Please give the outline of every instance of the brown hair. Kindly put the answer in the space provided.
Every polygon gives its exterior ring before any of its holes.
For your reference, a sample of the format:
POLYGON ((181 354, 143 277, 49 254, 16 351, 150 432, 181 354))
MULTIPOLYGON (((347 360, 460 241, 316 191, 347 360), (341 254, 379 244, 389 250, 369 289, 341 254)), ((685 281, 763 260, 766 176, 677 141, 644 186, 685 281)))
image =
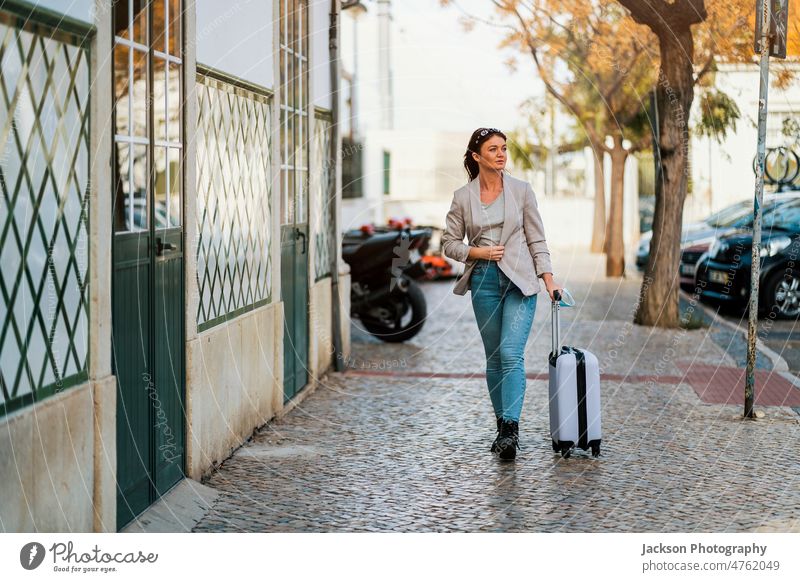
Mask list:
POLYGON ((498 129, 494 128, 478 128, 473 133, 468 144, 467 149, 464 155, 464 166, 471 182, 479 173, 479 163, 473 158, 471 154, 480 152, 480 148, 484 142, 494 135, 498 135, 507 140, 506 135, 498 129))

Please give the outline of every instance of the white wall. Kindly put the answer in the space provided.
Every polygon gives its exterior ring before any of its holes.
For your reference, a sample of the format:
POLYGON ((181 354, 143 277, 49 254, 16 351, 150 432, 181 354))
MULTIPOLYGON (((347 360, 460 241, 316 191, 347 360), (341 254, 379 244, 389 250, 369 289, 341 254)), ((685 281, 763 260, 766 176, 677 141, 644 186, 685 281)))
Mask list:
MULTIPOLYGON (((727 93, 738 105, 741 115, 735 132, 729 133, 722 144, 707 138, 693 137, 691 143, 691 169, 695 192, 687 198, 684 210, 684 222, 697 220, 734 202, 750 198, 754 195, 755 177, 752 166, 757 147, 757 125, 759 82, 758 66, 753 65, 720 65, 720 70, 717 74, 717 83, 720 89, 727 93)), ((783 119, 787 117, 800 117, 800 80, 795 80, 788 89, 780 90, 770 85, 768 99, 767 148, 784 144, 780 133, 783 119)), ((695 96, 692 115, 693 122, 699 115, 699 95, 695 96)), ((774 69, 771 77, 774 81, 774 69)))
POLYGON ((94 0, 24 0, 29 4, 38 8, 44 8, 87 23, 95 24, 94 15, 94 0))
POLYGON ((266 0, 234 0, 230 2, 221 2, 217 0, 197 0, 197 62, 209 66, 247 81, 271 89, 274 85, 273 54, 273 2, 266 0))
POLYGON ((315 0, 311 6, 311 23, 310 42, 312 63, 311 64, 312 89, 311 100, 314 106, 331 110, 330 58, 329 53, 329 15, 331 7, 331 0, 315 0))
POLYGON ((343 199, 343 229, 356 228, 366 222, 385 223, 389 216, 412 216, 418 224, 442 224, 454 191, 467 182, 467 176, 463 167, 463 154, 470 134, 466 133, 429 130, 369 130, 364 133, 363 168, 364 172, 363 199, 343 199), (383 149, 391 151, 390 186, 390 196, 383 195, 383 149), (441 206, 446 205, 442 214, 441 206))

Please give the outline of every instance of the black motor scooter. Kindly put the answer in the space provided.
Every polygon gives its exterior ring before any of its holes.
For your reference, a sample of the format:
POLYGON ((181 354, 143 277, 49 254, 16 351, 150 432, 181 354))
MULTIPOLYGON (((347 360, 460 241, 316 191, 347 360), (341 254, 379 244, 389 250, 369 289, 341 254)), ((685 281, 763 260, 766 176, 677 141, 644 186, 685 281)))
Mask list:
POLYGON ((351 285, 351 315, 357 317, 369 333, 386 342, 403 342, 413 337, 422 329, 426 316, 426 300, 421 288, 414 280, 425 276, 426 268, 420 257, 428 247, 432 233, 429 228, 395 227, 381 227, 366 225, 361 228, 349 230, 344 233, 342 245, 342 258, 350 265, 351 285))

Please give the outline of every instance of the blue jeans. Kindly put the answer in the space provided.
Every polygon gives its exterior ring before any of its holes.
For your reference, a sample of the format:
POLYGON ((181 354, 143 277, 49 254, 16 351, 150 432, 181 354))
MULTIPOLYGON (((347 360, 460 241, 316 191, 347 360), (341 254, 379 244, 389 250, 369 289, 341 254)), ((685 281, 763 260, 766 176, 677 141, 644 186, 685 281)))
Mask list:
POLYGON ((482 338, 486 356, 486 372, 489 394, 496 416, 519 422, 526 386, 524 352, 535 312, 537 295, 524 296, 520 289, 505 275, 494 260, 478 260, 470 275, 472 305, 482 338))

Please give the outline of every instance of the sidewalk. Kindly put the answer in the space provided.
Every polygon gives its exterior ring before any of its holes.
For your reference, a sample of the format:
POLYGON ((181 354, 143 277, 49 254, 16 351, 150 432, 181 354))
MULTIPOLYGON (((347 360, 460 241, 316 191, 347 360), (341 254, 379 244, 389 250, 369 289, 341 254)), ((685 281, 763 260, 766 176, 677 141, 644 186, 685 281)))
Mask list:
POLYGON ((269 423, 203 484, 220 493, 191 531, 683 531, 687 532, 800 531, 797 440, 800 416, 789 406, 762 406, 762 400, 800 397, 800 390, 771 370, 770 360, 760 356, 757 386, 772 386, 771 393, 758 393, 757 406, 766 416, 754 421, 741 421, 743 380, 736 387, 737 355, 742 340, 713 328, 668 330, 641 328, 631 324, 641 276, 632 270, 624 280, 605 280, 603 257, 568 249, 552 249, 557 281, 570 290, 579 305, 561 311, 562 342, 591 350, 599 357, 603 379, 603 453, 597 460, 581 450, 565 461, 551 451, 547 404, 547 355, 550 349, 550 307, 546 293, 541 292, 526 354, 528 385, 520 427, 521 450, 514 464, 498 463, 489 452, 495 424, 485 384, 483 349, 468 295, 454 296, 451 280, 425 284, 429 317, 421 334, 404 345, 385 344, 355 329, 349 371, 329 374, 318 389, 282 420, 269 423), (734 395, 729 405, 715 403, 734 395))

